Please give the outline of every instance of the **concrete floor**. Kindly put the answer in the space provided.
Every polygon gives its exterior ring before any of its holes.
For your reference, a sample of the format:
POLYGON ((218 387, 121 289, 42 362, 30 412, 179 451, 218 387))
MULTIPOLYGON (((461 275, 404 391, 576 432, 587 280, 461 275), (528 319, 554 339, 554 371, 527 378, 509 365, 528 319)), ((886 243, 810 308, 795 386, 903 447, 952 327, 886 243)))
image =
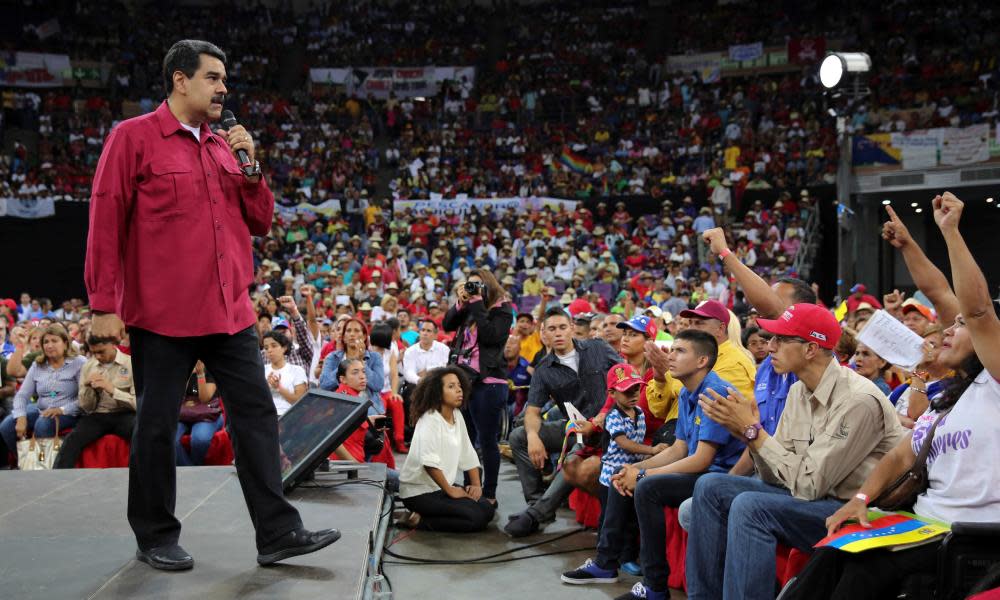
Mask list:
MULTIPOLYGON (((578 567, 586 558, 594 556, 597 537, 595 531, 586 531, 552 543, 548 543, 513 555, 517 556, 565 550, 577 550, 571 553, 530 558, 526 560, 500 564, 445 566, 392 564, 397 560, 387 555, 383 557, 384 570, 391 581, 394 600, 440 600, 463 599, 490 600, 504 598, 543 598, 547 600, 608 600, 626 592, 640 579, 623 574, 618 584, 587 586, 568 585, 560 581, 560 573, 578 567)), ((509 515, 524 510, 525 504, 515 470, 511 463, 504 461, 501 466, 500 483, 498 490, 499 512, 487 531, 477 534, 444 534, 421 531, 392 531, 391 539, 405 537, 390 547, 396 553, 408 556, 459 560, 488 555, 544 540, 579 528, 571 511, 561 508, 555 522, 547 524, 541 532, 529 537, 513 540, 501 531, 509 515)), ((685 599, 683 592, 673 590, 672 599, 685 599)))

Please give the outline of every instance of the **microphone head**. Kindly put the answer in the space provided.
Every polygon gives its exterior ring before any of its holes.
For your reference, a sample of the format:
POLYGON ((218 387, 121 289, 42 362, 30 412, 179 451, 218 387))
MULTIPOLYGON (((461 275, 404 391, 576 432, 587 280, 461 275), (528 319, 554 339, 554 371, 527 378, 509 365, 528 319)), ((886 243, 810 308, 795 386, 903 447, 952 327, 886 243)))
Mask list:
POLYGON ((223 110, 221 117, 221 125, 224 130, 228 130, 233 126, 237 125, 237 121, 232 111, 230 110, 223 110))

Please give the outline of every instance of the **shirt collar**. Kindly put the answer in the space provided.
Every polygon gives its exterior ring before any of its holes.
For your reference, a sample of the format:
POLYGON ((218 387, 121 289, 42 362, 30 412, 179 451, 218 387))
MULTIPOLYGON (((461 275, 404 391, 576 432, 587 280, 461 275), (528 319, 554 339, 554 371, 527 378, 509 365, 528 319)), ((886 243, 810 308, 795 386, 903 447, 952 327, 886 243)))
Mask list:
POLYGON ((840 375, 841 367, 835 358, 831 358, 830 362, 825 370, 818 386, 813 392, 812 396, 822 405, 828 406, 838 379, 840 375))
MULTIPOLYGON (((154 113, 163 137, 167 137, 180 131, 187 131, 173 114, 170 109, 166 100, 164 100, 154 113)), ((202 123, 200 127, 201 135, 201 139, 206 141, 211 140, 215 140, 216 137, 209 127, 207 123, 202 123)))

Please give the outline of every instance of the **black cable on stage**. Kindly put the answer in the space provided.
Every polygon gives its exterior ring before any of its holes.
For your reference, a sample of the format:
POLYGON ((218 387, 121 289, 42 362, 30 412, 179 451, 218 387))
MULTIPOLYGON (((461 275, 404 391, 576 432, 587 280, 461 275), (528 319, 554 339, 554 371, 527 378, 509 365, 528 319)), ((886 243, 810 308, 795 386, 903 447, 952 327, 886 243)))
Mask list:
MULTIPOLYGON (((570 537, 588 530, 584 528, 579 528, 544 540, 493 554, 470 559, 458 560, 431 559, 419 557, 415 557, 398 554, 390 550, 388 545, 384 549, 385 553, 395 558, 415 564, 437 564, 446 565, 469 564, 489 564, 501 562, 509 562, 526 558, 574 552, 585 550, 592 550, 597 547, 589 547, 570 550, 555 551, 550 553, 534 554, 524 557, 510 559, 492 560, 503 556, 544 545, 570 537)), ((410 563, 397 563, 401 565, 410 563)))
MULTIPOLYGON (((591 551, 596 550, 596 546, 571 549, 532 554, 525 556, 502 559, 473 562, 467 561, 445 561, 415 560, 405 556, 406 561, 382 561, 382 564, 389 564, 407 566, 437 566, 474 564, 478 565, 507 563, 534 558, 547 556, 567 554, 585 551, 591 551)), ((401 557, 387 549, 384 551, 390 555, 396 557, 401 557)))

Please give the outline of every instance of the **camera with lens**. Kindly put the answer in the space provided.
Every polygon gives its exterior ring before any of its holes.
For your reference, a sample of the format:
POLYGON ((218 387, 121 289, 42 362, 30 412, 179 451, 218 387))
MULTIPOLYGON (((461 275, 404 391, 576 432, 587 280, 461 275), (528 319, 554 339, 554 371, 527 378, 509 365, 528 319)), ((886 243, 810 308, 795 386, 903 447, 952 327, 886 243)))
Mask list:
POLYGON ((484 286, 482 282, 474 281, 467 281, 464 285, 464 290, 471 296, 481 295, 483 290, 484 286))

